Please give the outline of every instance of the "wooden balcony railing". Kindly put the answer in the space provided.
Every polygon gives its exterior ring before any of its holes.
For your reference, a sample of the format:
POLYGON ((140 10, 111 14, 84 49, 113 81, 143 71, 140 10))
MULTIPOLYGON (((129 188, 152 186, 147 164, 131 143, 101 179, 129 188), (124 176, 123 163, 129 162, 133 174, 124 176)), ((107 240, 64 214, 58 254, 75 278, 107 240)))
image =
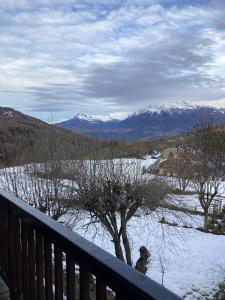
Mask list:
POLYGON ((27 204, 19 199, 4 192, 0 192, 0 273, 10 290, 11 299, 16 300, 49 300, 53 299, 58 300, 66 299, 71 300, 90 300, 94 299, 101 300, 111 299, 122 300, 175 300, 180 298, 163 287, 119 260, 95 245, 27 204))

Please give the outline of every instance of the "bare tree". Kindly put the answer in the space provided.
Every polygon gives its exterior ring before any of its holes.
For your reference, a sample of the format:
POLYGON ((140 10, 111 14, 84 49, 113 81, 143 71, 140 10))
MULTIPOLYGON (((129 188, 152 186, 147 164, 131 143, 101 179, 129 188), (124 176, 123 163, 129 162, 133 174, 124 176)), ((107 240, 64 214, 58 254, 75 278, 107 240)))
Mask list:
POLYGON ((159 265, 161 272, 161 284, 164 285, 165 274, 169 263, 169 261, 166 257, 165 253, 165 249, 162 247, 159 252, 158 255, 159 265))
POLYGON ((192 173, 192 169, 190 163, 190 149, 185 147, 183 147, 178 150, 178 154, 177 155, 175 160, 174 158, 174 162, 173 165, 175 174, 178 182, 179 188, 182 192, 185 192, 187 187, 191 180, 193 174, 192 173))
POLYGON ((27 165, 10 167, 1 169, 0 184, 1 188, 13 194, 48 215, 57 220, 70 209, 70 200, 72 197, 72 183, 67 180, 61 178, 61 173, 60 168, 63 168, 62 163, 64 162, 50 161, 49 162, 35 163, 31 163, 27 165))
MULTIPOLYGON (((126 162, 126 160, 112 159, 113 160, 97 161, 95 160, 85 161, 75 168, 71 169, 70 179, 76 181, 75 188, 74 207, 78 206, 89 213, 91 219, 91 223, 100 223, 107 231, 110 235, 114 244, 115 254, 117 257, 131 266, 133 266, 131 247, 128 232, 128 223, 134 217, 137 212, 147 212, 155 210, 165 198, 166 193, 165 184, 156 179, 151 180, 147 177, 141 175, 141 168, 135 163, 126 162), (77 172, 73 172, 76 168, 77 172)), ((140 271, 144 272, 148 271, 144 268, 140 268, 140 271)))
MULTIPOLYGON (((11 161, 11 166, 9 167, 2 168, 0 172, 0 184, 1 188, 9 192, 22 199, 34 207, 47 214, 56 220, 58 219, 69 210, 70 204, 71 194, 73 191, 72 187, 73 183, 63 178, 64 169, 66 160, 74 153, 65 147, 65 144, 58 139, 60 139, 54 127, 49 126, 47 131, 43 129, 41 142, 39 146, 36 145, 29 153, 29 164, 22 164, 23 161, 27 161, 27 159, 15 160, 11 161), (67 149, 70 153, 67 153, 67 149)), ((76 145, 77 154, 80 158, 80 153, 78 145, 76 145)))
POLYGON ((225 170, 225 134, 224 130, 217 126, 213 126, 212 122, 207 122, 207 123, 199 125, 191 135, 190 140, 193 149, 189 160, 192 170, 192 187, 196 192, 198 196, 199 201, 204 213, 204 227, 207 228, 207 224, 209 213, 209 209, 214 199, 219 193, 222 186, 222 181, 224 180, 225 170))

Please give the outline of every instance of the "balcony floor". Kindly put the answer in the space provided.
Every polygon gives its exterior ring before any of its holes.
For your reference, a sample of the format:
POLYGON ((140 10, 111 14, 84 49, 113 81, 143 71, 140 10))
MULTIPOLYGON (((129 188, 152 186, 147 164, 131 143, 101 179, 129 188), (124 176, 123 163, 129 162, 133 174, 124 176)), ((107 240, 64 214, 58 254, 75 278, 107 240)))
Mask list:
POLYGON ((5 284, 1 277, 0 278, 0 300, 10 300, 10 297, 9 290, 5 284))

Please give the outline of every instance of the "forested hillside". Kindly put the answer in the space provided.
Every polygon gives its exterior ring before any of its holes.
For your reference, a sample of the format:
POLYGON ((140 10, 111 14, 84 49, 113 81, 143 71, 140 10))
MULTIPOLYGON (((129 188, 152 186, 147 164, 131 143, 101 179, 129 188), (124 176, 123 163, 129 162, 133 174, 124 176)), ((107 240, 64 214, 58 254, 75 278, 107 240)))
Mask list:
MULTIPOLYGON (((54 155, 54 152, 60 153, 61 148, 61 155, 67 156, 70 158, 80 155, 80 147, 89 144, 88 139, 79 134, 64 129, 58 128, 53 125, 50 125, 38 119, 28 116, 10 108, 0 107, 0 156, 2 165, 13 161, 29 161, 34 155, 40 159, 46 155, 54 155)), ((86 146, 81 149, 86 149, 88 152, 88 147, 86 146)))

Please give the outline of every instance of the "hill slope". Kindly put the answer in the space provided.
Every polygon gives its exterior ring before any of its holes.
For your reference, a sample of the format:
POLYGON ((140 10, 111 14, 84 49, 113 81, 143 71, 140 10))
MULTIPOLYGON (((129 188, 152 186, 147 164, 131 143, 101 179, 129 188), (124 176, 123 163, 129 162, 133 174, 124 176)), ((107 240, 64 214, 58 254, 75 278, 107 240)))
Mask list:
POLYGON ((194 125, 200 121, 208 119, 210 116, 215 122, 215 124, 225 124, 225 109, 219 109, 212 107, 187 105, 186 103, 179 107, 175 106, 166 107, 168 106, 151 107, 135 113, 123 120, 116 120, 104 121, 92 118, 93 117, 82 115, 78 115, 71 119, 57 124, 57 126, 80 132, 87 134, 93 134, 98 135, 106 139, 121 138, 131 142, 136 139, 153 140, 164 138, 169 138, 185 134, 192 129, 194 125))
POLYGON ((26 115, 13 109, 4 107, 0 107, 0 158, 2 163, 18 160, 30 160, 32 155, 39 156, 40 160, 49 153, 53 155, 60 150, 63 150, 65 155, 72 156, 78 154, 78 151, 82 143, 86 143, 88 140, 87 138, 68 130, 56 127, 57 126, 50 125, 38 119, 26 115))

